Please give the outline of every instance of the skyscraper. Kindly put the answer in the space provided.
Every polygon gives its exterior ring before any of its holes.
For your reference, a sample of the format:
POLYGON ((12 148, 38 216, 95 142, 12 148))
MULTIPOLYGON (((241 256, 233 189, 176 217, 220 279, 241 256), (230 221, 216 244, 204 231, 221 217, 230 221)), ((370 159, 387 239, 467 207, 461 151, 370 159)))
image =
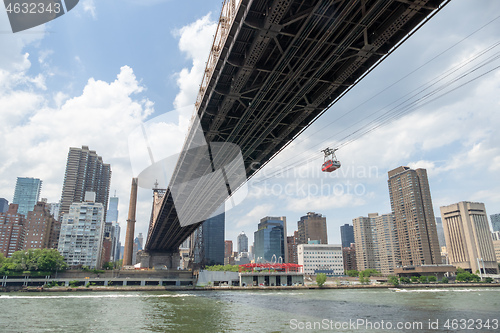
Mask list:
POLYGON ((395 219, 397 234, 397 238, 399 245, 401 262, 402 266, 417 266, 435 264, 441 264, 441 257, 436 226, 427 174, 425 169, 418 169, 414 170, 404 166, 402 166, 388 172, 388 182, 391 206, 395 219))
POLYGON ((118 217, 119 213, 118 208, 119 198, 114 195, 114 196, 109 198, 109 206, 107 212, 106 218, 106 222, 118 222, 118 217))
POLYGON ((9 205, 8 200, 4 198, 0 198, 0 213, 2 213, 7 212, 7 211, 9 207, 9 205))
POLYGON ((28 211, 32 211, 39 199, 42 183, 41 179, 34 178, 30 178, 18 177, 17 179, 14 196, 12 203, 17 204, 19 208, 18 209, 18 213, 27 216, 28 211))
POLYGON ((343 226, 340 226, 341 236, 342 247, 350 247, 351 243, 354 243, 354 231, 353 226, 348 224, 344 224, 343 226))
MULTIPOLYGON (((70 205, 74 203, 83 202, 85 197, 85 192, 94 192, 96 195, 96 203, 101 203, 105 209, 108 205, 109 190, 111 175, 111 169, 109 164, 103 163, 102 157, 98 156, 95 151, 89 150, 88 146, 82 146, 82 148, 76 148, 72 147, 69 149, 62 193, 60 214, 68 213, 70 205)), ((104 211, 104 216, 106 219, 106 211, 104 211)))
POLYGON ((101 266, 101 254, 104 235, 105 224, 104 215, 104 207, 102 203, 95 202, 95 193, 91 192, 87 192, 83 202, 76 202, 70 205, 69 212, 63 216, 59 241, 58 250, 65 259, 66 263, 71 267, 82 265, 92 268, 97 268, 101 266))
POLYGON ((327 232, 326 217, 324 217, 320 214, 317 214, 313 212, 308 212, 306 216, 301 217, 297 224, 298 224, 299 242, 302 244, 307 244, 309 240, 314 241, 319 241, 320 244, 328 244, 327 232))
POLYGON ((446 245, 443 226, 441 217, 436 217, 436 227, 438 238, 439 246, 441 247, 445 247, 446 245))
POLYGON ((205 264, 210 265, 224 264, 224 257, 225 221, 225 213, 223 212, 216 216, 210 218, 203 222, 202 226, 203 236, 203 244, 204 260, 205 264))
POLYGON ((247 252, 248 252, 248 238, 244 232, 243 231, 238 235, 237 240, 237 247, 238 253, 247 252))
POLYGON ((459 203, 446 206, 440 207, 445 235, 449 259, 451 264, 473 273, 477 271, 488 274, 497 274, 498 270, 493 242, 484 204, 475 202, 459 202, 459 203))
POLYGON ((220 209, 217 212, 221 213, 204 221, 192 235, 192 240, 191 244, 194 254, 194 262, 203 265, 224 265, 225 239, 225 215, 224 210, 220 209))
POLYGON ((498 214, 494 214, 490 215, 493 231, 500 231, 500 213, 498 214))
POLYGON ((288 262, 287 236, 286 225, 286 217, 269 217, 269 216, 261 219, 260 223, 258 225, 258 230, 254 234, 254 239, 255 245, 254 249, 256 262, 288 262))

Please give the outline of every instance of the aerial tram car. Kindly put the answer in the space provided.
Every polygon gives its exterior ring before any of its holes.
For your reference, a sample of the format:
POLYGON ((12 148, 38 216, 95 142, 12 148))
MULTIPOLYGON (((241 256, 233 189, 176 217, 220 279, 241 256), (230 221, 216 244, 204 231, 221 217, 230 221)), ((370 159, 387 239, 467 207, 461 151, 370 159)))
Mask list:
POLYGON ((322 171, 325 172, 332 172, 336 170, 341 167, 341 163, 337 159, 335 155, 335 151, 339 150, 336 148, 334 149, 328 148, 325 149, 321 151, 324 152, 324 162, 322 166, 322 171))

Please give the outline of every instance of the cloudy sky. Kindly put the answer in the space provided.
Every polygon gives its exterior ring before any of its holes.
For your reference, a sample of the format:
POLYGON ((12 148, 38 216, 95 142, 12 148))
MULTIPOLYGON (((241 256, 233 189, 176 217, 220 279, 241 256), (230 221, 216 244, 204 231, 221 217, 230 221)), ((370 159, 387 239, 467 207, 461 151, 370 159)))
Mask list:
MULTIPOLYGON (((402 165, 427 168, 435 213, 439 217, 439 207, 461 201, 478 201, 486 203, 487 214, 500 213, 500 93, 499 53, 500 49, 500 2, 496 0, 454 0, 345 96, 248 184, 248 195, 242 203, 226 213, 226 238, 235 241, 238 233, 245 230, 251 241, 260 218, 269 215, 287 217, 289 235, 297 228, 297 219, 311 211, 327 216, 330 243, 340 243, 339 226, 372 212, 390 213, 390 205, 387 187, 387 171, 402 165), (334 174, 321 174, 322 159, 320 151, 327 147, 342 146, 337 155, 343 166, 334 174), (390 121, 380 121, 376 118, 402 114, 390 121), (379 127, 358 138, 356 133, 362 133, 374 126, 379 127), (290 165, 294 167, 281 174, 275 173, 290 165)), ((35 177, 43 180, 42 197, 56 203, 60 198, 68 149, 85 145, 96 151, 112 168, 111 192, 120 198, 120 223, 125 226, 131 179, 134 175, 133 160, 139 153, 134 150, 130 137, 141 123, 151 123, 168 112, 193 107, 219 15, 221 0, 174 1, 166 0, 82 0, 72 11, 49 23, 13 35, 5 10, 0 10, 0 196, 12 201, 16 177, 35 177)), ((140 189, 136 231, 146 234, 151 210, 151 190, 140 189)))

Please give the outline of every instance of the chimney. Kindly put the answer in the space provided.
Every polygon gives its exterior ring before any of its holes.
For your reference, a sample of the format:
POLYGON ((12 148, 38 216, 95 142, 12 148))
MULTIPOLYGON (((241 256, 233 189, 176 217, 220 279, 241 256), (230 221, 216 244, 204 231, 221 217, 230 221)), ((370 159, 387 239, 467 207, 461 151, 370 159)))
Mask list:
POLYGON ((138 178, 133 178, 132 181, 130 198, 129 209, 127 224, 126 235, 124 249, 123 266, 128 266, 132 265, 133 250, 134 238, 136 212, 137 194, 138 182, 138 178))

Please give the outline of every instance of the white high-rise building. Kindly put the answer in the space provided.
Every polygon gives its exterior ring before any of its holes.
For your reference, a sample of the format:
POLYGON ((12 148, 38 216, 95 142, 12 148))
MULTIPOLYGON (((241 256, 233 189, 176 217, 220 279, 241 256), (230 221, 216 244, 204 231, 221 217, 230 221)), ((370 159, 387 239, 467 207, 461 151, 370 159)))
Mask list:
POLYGON ((81 203, 72 203, 68 213, 63 215, 58 247, 58 251, 62 254, 68 266, 72 267, 80 265, 87 266, 91 269, 100 267, 101 263, 101 253, 105 227, 104 212, 104 207, 102 203, 95 203, 95 192, 86 192, 85 201, 81 203))

